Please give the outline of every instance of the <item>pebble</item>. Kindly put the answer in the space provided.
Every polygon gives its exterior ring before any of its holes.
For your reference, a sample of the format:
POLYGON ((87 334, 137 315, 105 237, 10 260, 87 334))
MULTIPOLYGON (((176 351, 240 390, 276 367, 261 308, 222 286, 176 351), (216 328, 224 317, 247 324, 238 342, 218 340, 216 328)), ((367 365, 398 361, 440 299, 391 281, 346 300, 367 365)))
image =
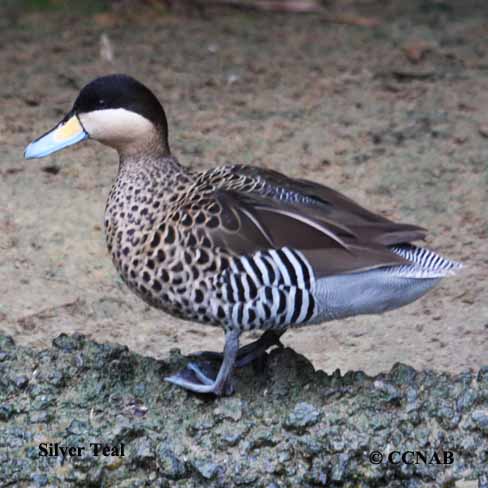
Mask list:
POLYGON ((7 404, 0 404, 0 421, 6 422, 7 421, 11 418, 14 412, 14 410, 12 406, 7 404))
POLYGON ((192 461, 192 465, 195 470, 206 480, 210 480, 214 479, 217 475, 218 471, 222 468, 217 464, 213 462, 206 459, 197 459, 192 461))
POLYGON ((476 410, 472 412, 471 417, 473 421, 482 432, 488 433, 488 410, 476 410))
POLYGON ((158 448, 157 453, 157 458, 159 467, 163 475, 167 478, 171 480, 178 480, 187 477, 188 473, 185 463, 176 455, 172 449, 166 446, 166 443, 161 443, 158 448))
POLYGON ((29 378, 25 375, 18 375, 20 376, 16 376, 14 381, 17 388, 22 389, 26 388, 29 382, 29 378))
POLYGON ((295 407, 291 413, 287 416, 284 423, 284 427, 289 430, 294 430, 298 432, 305 432, 306 428, 315 425, 320 419, 321 415, 320 411, 310 404, 303 402, 299 402, 295 407))
POLYGON ((219 401, 218 406, 214 410, 214 415, 219 418, 227 419, 231 420, 235 422, 241 420, 243 413, 243 403, 241 399, 237 398, 224 398, 219 401))

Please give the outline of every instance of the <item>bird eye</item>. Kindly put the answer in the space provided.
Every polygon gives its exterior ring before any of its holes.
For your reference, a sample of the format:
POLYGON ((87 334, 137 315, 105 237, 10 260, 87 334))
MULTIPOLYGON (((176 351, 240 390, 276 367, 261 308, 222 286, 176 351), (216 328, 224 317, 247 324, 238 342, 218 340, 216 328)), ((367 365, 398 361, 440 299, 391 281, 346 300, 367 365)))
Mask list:
POLYGON ((98 101, 99 106, 105 106, 106 102, 104 101, 106 100, 100 99, 98 101))

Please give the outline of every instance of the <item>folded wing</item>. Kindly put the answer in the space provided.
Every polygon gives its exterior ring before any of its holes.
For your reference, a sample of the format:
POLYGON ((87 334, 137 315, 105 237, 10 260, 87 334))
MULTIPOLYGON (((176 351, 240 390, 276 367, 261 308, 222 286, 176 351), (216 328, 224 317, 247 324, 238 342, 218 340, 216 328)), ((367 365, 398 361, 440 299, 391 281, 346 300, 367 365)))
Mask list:
POLYGON ((387 266, 407 264, 405 258, 392 251, 389 246, 407 243, 424 238, 425 230, 414 225, 398 224, 365 209, 343 195, 327 187, 313 182, 288 178, 279 173, 252 167, 236 167, 236 172, 260 181, 252 191, 220 188, 214 192, 214 200, 219 204, 222 225, 210 231, 215 244, 239 255, 248 255, 260 250, 287 247, 301 251, 313 268, 317 278, 387 266))

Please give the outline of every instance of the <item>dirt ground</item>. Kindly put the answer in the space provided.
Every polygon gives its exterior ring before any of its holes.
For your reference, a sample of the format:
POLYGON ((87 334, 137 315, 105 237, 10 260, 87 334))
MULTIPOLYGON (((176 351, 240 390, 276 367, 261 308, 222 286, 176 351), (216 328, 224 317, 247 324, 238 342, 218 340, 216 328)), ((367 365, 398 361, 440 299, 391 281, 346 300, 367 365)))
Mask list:
POLYGON ((32 140, 53 126, 70 107, 80 88, 94 77, 112 72, 130 73, 151 87, 164 103, 170 126, 170 145, 183 164, 201 168, 233 162, 260 165, 327 184, 386 216, 430 228, 427 245, 467 265, 460 276, 444 280, 438 288, 414 304, 383 316, 365 316, 287 332, 283 342, 309 357, 317 367, 329 371, 362 369, 371 374, 390 369, 396 361, 454 372, 488 363, 488 2, 433 0, 399 1, 332 2, 325 16, 268 14, 235 10, 208 9, 203 17, 196 12, 160 12, 149 7, 133 12, 75 15, 68 12, 0 12, 0 332, 12 335, 17 342, 43 348, 60 332, 79 332, 97 340, 123 343, 143 354, 164 358, 176 346, 186 353, 202 349, 221 350, 224 338, 220 329, 180 321, 148 307, 126 289, 114 269, 105 247, 102 224, 105 199, 118 169, 116 153, 92 141, 41 160, 24 161, 23 149, 32 140))

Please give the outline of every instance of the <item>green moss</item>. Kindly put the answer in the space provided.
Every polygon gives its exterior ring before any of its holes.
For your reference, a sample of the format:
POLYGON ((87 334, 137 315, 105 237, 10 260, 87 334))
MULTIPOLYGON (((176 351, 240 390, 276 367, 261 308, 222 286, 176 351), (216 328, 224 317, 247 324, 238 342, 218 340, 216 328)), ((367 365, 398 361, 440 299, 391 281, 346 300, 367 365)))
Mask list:
POLYGON ((144 486, 144 479, 152 486, 192 487, 197 486, 228 487, 238 486, 273 487, 351 486, 400 487, 405 480, 419 488, 430 486, 446 470, 444 465, 407 466, 369 463, 366 454, 378 449, 415 450, 441 446, 457 453, 452 479, 479 478, 483 475, 479 461, 488 450, 487 426, 488 396, 485 391, 488 366, 477 372, 452 376, 431 371, 417 371, 398 362, 389 373, 372 378, 359 371, 342 375, 339 370, 330 375, 315 371, 307 360, 289 349, 274 350, 269 355, 265 370, 258 374, 251 366, 236 373, 240 394, 230 398, 205 398, 191 394, 162 381, 162 376, 173 373, 188 360, 175 351, 167 363, 138 355, 119 345, 99 344, 78 335, 62 335, 54 340, 52 349, 41 351, 16 346, 9 338, 0 336, 0 351, 8 351, 0 363, 0 478, 13 485, 55 486, 144 486), (80 457, 67 457, 60 470, 60 458, 40 456, 39 445, 57 442, 64 446, 85 446, 88 454, 80 457), (90 443, 107 444, 118 450, 124 445, 124 456, 93 456, 89 450, 90 443))

